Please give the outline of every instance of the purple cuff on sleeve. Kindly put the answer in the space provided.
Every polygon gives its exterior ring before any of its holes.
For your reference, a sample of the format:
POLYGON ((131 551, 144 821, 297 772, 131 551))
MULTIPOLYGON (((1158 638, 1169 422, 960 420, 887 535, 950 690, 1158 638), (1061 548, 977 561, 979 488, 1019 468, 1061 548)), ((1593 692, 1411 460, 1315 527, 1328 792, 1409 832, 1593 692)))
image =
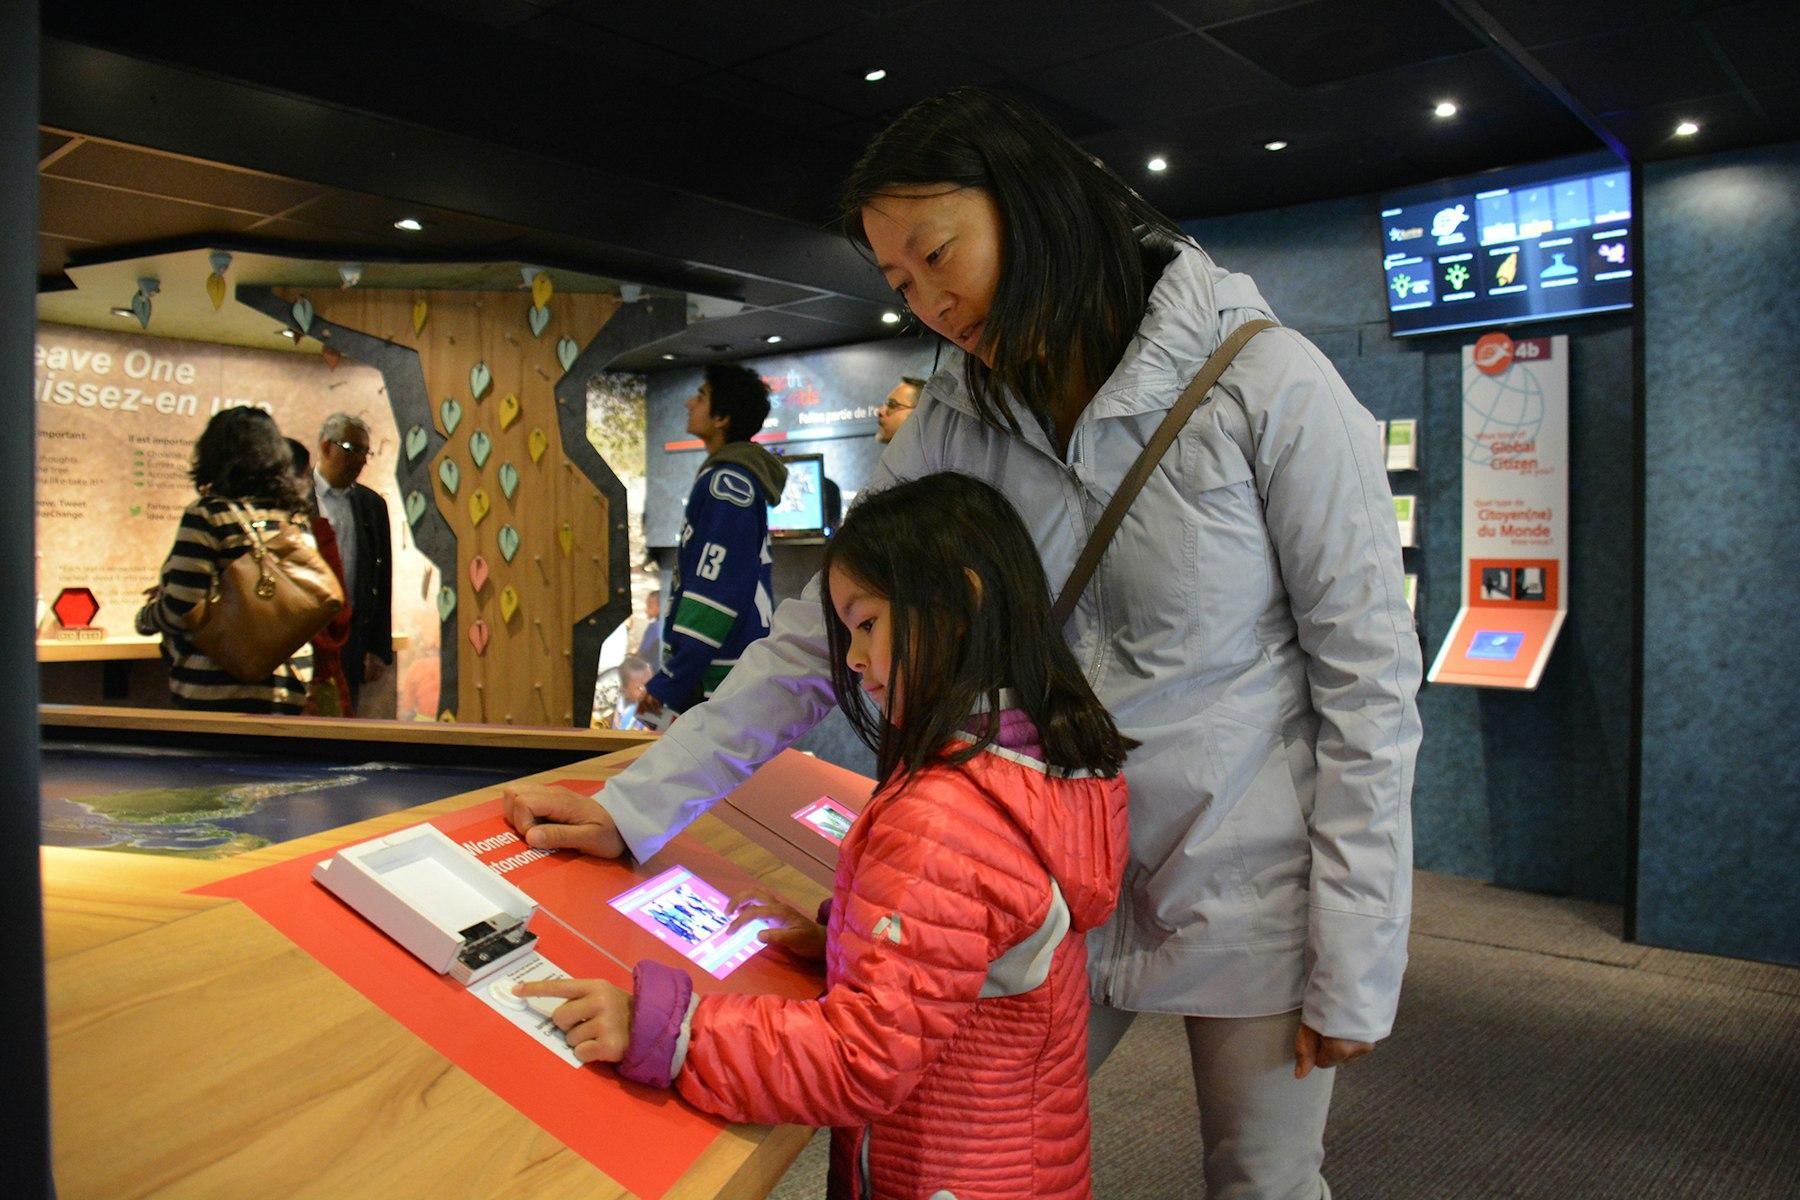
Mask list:
POLYGON ((672 1081, 672 1064, 693 991, 692 980, 684 971, 648 960, 641 960, 633 973, 635 995, 628 1048, 617 1068, 620 1075, 635 1082, 656 1087, 669 1087, 672 1081))
POLYGON ((828 926, 832 904, 832 897, 827 897, 819 903, 815 919, 820 926, 828 926))

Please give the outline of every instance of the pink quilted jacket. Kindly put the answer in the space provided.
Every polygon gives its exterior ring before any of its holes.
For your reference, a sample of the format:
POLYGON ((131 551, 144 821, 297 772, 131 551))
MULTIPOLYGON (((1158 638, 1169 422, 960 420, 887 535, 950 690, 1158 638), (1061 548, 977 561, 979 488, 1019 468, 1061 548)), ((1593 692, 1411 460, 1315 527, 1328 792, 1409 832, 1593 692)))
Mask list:
POLYGON ((674 1085, 696 1107, 739 1121, 834 1126, 830 1197, 846 1200, 972 1200, 1090 1198, 1086 1046, 1088 991, 1084 932, 1104 922, 1116 903, 1128 845, 1124 779, 1054 778, 1036 758, 1035 731, 1021 713, 1007 712, 1000 742, 1027 750, 988 749, 960 768, 932 767, 899 792, 878 797, 856 822, 842 845, 828 924, 827 992, 817 1001, 735 995, 708 996, 693 1009, 690 1041, 674 1085))

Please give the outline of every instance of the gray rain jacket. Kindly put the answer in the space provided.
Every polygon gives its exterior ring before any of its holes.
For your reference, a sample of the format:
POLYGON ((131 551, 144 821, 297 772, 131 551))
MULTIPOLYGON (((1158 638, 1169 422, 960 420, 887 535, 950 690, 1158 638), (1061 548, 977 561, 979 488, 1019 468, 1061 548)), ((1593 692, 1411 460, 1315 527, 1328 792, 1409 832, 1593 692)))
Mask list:
MULTIPOLYGON (((1376 1041, 1390 1032, 1406 958, 1411 889, 1410 791, 1421 732, 1415 702, 1421 654, 1403 592, 1402 555, 1375 424, 1321 353, 1296 332, 1271 328, 1249 342, 1136 499, 1065 631, 1091 684, 1125 731, 1143 743, 1128 760, 1131 852, 1121 902, 1109 923, 1089 935, 1094 999, 1123 1009, 1217 1016, 1260 1016, 1303 1006, 1305 1022, 1327 1036, 1376 1041)), ((1054 592, 1060 588, 1112 492, 1185 385, 1232 328, 1270 313, 1250 279, 1220 270, 1199 248, 1184 243, 1157 281, 1137 336, 1074 428, 1066 462, 1022 408, 1018 437, 979 422, 956 368, 938 373, 881 461, 869 491, 943 469, 973 474, 1005 492, 1032 532, 1054 592)), ((599 797, 635 854, 645 858, 725 792, 822 718, 833 701, 817 582, 778 608, 770 636, 751 646, 713 700, 692 711, 599 797)))

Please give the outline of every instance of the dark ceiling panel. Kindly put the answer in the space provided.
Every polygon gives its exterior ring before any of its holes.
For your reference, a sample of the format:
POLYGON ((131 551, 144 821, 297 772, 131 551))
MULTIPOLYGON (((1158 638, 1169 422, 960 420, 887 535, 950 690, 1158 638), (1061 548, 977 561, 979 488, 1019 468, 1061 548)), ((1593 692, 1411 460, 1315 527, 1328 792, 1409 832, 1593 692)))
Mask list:
POLYGON ((636 78, 652 79, 669 84, 677 84, 713 70, 712 66, 696 58, 661 48, 575 18, 560 11, 551 11, 517 27, 517 33, 534 41, 556 47, 559 52, 588 60, 598 70, 617 71, 636 78))
POLYGON ((1584 105, 1599 114, 1730 92, 1733 87, 1689 22, 1678 20, 1541 48, 1536 55, 1584 105))
POLYGON ((310 184, 207 164, 109 143, 88 141, 57 160, 46 173, 54 176, 107 185, 146 194, 193 201, 267 215, 279 213, 319 195, 323 189, 310 184))
POLYGON ((962 85, 1003 82, 1006 73, 960 47, 945 44, 934 30, 897 19, 865 22, 829 32, 778 54, 739 66, 742 75, 809 95, 825 104, 862 118, 895 114, 916 101, 962 85), (874 84, 863 80, 866 70, 879 66, 888 70, 888 77, 874 84))
POLYGON ((817 35, 860 20, 862 13, 835 0, 737 0, 724 4, 675 3, 669 0, 568 0, 556 12, 716 66, 728 66, 784 51, 817 35))
POLYGON ((407 0, 408 6, 419 9, 435 17, 497 28, 510 27, 532 19, 541 14, 547 5, 528 0, 407 0))
POLYGON ((1460 22, 1431 0, 1316 0, 1208 29, 1208 35, 1282 80, 1301 87, 1385 71, 1480 49, 1482 43, 1460 22))
POLYGON ((932 29, 944 44, 1005 65, 1012 73, 1021 73, 1181 33, 1181 24, 1146 0, 1110 0, 1105 4, 1086 0, 988 0, 984 3, 970 3, 966 0, 936 0, 908 13, 908 21, 932 29))
POLYGON ((1733 7, 1738 0, 1539 0, 1475 0, 1479 7, 1494 18, 1514 39, 1528 48, 1604 35, 1648 23, 1653 23, 1700 15, 1718 9, 1733 7))
POLYGON ((90 240, 105 245, 146 241, 186 234, 195 230, 242 231, 256 218, 232 211, 152 197, 129 195, 116 190, 42 175, 39 180, 39 228, 48 233, 90 240))
POLYGON ((1307 0, 1156 0, 1157 6, 1184 23, 1196 29, 1227 23, 1292 7, 1307 0))
POLYGON ((848 119, 850 114, 768 82, 748 78, 724 69, 691 80, 684 86, 700 94, 733 103, 745 109, 797 127, 818 127, 835 125, 848 119))
POLYGON ((1270 100, 1287 95, 1290 89, 1264 72, 1224 51, 1199 34, 1183 33, 1167 39, 1135 45, 1046 69, 1041 76, 1042 87, 1118 126, 1159 132, 1184 129, 1211 110, 1248 101, 1270 100))
POLYGON ((1701 23, 1711 34, 1745 84, 1754 89, 1778 88, 1792 85, 1796 79, 1796 48, 1800 46, 1800 5, 1791 0, 1772 0, 1766 3, 1742 4, 1708 15, 1701 23))

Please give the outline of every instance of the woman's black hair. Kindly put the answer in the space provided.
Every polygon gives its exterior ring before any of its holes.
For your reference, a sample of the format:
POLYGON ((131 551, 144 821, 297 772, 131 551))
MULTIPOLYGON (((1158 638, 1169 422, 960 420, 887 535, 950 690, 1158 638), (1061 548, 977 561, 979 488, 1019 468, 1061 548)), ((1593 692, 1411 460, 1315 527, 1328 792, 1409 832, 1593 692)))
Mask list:
POLYGON ((260 408, 246 406, 224 409, 211 418, 194 447, 189 473, 197 489, 206 494, 244 501, 260 501, 266 506, 291 512, 303 512, 307 506, 295 475, 293 454, 270 414, 260 408))
POLYGON ((1117 774, 1135 741, 1123 736, 1091 689, 1052 619, 1047 581, 1034 544, 1013 507, 998 490, 970 476, 945 471, 883 490, 856 504, 825 551, 823 602, 838 702, 859 737, 875 752, 882 786, 897 785, 932 763, 963 763, 994 741, 996 721, 975 719, 973 744, 954 740, 978 712, 999 713, 1002 687, 1011 689, 1038 729, 1045 760, 1052 767, 1117 774), (888 696, 901 699, 901 726, 892 725, 868 701, 846 660, 850 637, 832 602, 831 575, 833 568, 889 601, 891 639, 888 696))
POLYGON ((1033 109, 1001 93, 965 87, 913 105, 870 143, 845 183, 842 224, 852 241, 869 248, 861 209, 898 189, 935 186, 984 189, 999 209, 1003 229, 1000 276, 980 344, 995 360, 991 370, 974 353, 966 356, 966 379, 977 413, 990 425, 1019 432, 1018 422, 1002 398, 1009 393, 1048 426, 1072 383, 1092 395, 1121 358, 1147 307, 1145 234, 1179 243, 1187 235, 1104 165, 1081 149, 1033 109))
POLYGON ((311 477, 311 454, 305 444, 295 438, 287 437, 285 441, 291 456, 293 469, 297 483, 297 487, 304 501, 304 509, 309 515, 318 516, 320 512, 316 495, 313 491, 311 477))

